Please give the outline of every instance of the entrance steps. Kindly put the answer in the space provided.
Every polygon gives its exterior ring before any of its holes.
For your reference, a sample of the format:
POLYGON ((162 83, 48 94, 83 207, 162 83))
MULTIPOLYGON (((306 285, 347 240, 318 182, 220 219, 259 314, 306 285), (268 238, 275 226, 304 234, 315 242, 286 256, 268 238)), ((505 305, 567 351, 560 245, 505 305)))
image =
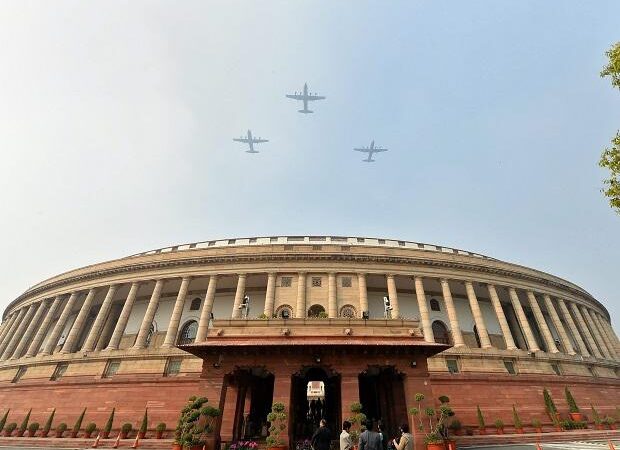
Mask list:
MULTIPOLYGON (((23 447, 52 448, 83 450, 92 448, 95 438, 83 439, 85 438, 44 438, 36 437, 32 438, 26 437, 0 437, 0 447, 6 446, 23 447)), ((138 449, 161 450, 171 450, 174 439, 158 439, 149 438, 140 440, 138 449)), ((116 437, 113 439, 100 439, 98 448, 111 449, 115 443, 116 437)), ((131 438, 121 440, 118 449, 130 449, 135 442, 135 438, 131 438)))
POLYGON ((598 440, 604 441, 609 439, 614 440, 620 439, 620 430, 571 430, 562 432, 534 433, 515 434, 493 435, 457 436, 453 436, 457 443, 458 448, 465 448, 469 446, 511 444, 563 442, 579 441, 598 440))

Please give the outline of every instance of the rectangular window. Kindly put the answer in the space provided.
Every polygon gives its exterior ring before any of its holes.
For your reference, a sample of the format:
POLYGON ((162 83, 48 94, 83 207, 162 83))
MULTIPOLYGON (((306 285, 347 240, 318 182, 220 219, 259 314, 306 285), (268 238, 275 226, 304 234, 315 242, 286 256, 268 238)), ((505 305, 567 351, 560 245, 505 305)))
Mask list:
POLYGON ((512 375, 516 375, 516 370, 515 366, 514 361, 510 360, 504 360, 503 362, 506 369, 508 373, 512 375))
POLYGON ((277 243, 278 241, 278 237, 270 237, 270 243, 277 243))
POLYGON ((347 242, 347 238, 343 237, 332 237, 330 238, 331 242, 347 242))
POLYGON ((322 281, 321 277, 312 277, 311 284, 312 282, 312 287, 321 287, 322 283, 322 281))
POLYGON ((342 277, 341 281, 342 287, 351 287, 352 285, 352 278, 350 277, 342 277))
POLYGON ((66 363, 58 363, 50 379, 52 381, 56 381, 62 378, 68 367, 68 363, 64 362, 66 363))
POLYGON ((120 360, 108 360, 108 361, 104 370, 103 377, 104 378, 110 378, 114 376, 117 372, 119 368, 121 363, 120 360))
POLYGON ((182 358, 168 358, 165 369, 164 376, 169 377, 178 375, 180 372, 182 358))
POLYGON ((378 239, 378 244, 385 244, 385 239, 378 239))
POLYGON ((257 243, 257 238, 250 238, 249 241, 249 243, 257 243))
POLYGON ((292 277, 288 276, 282 276, 280 281, 281 281, 280 287, 291 287, 292 283, 292 277))
MULTIPOLYGON (((209 241, 208 244, 208 246, 215 246, 216 242, 214 241, 209 241)), ((191 246, 190 247, 191 249, 191 246)))
POLYGON ((451 374, 454 374, 459 373, 458 363, 456 359, 446 359, 446 363, 448 370, 451 374))
POLYGON ((405 246, 405 242, 403 241, 398 241, 398 245, 403 247, 405 246))
POLYGON ((365 239, 363 238, 357 238, 357 242, 360 243, 364 243, 365 241, 365 239))
POLYGON ((21 378, 26 372, 27 370, 27 366, 19 366, 17 371, 11 382, 14 383, 18 382, 21 378))
POLYGON ((555 374, 559 376, 559 375, 563 375, 562 374, 559 364, 555 363, 551 363, 551 367, 555 374))
POLYGON ((236 242, 236 240, 234 239, 229 239, 228 242, 229 245, 235 244, 236 242))

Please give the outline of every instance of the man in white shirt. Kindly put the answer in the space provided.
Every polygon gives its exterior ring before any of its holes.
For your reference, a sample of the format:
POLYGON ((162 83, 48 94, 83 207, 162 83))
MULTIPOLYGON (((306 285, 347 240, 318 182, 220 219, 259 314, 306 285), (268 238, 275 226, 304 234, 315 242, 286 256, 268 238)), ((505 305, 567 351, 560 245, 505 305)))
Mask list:
POLYGON ((352 450, 352 440, 349 431, 351 427, 351 423, 350 422, 345 420, 342 427, 343 429, 340 436, 340 450, 352 450))

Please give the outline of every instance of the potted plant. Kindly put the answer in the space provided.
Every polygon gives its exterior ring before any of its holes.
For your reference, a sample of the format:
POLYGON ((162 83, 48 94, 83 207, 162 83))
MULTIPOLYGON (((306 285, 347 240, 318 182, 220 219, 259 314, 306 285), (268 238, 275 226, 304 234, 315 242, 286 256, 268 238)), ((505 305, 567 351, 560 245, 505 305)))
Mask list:
POLYGON ((84 418, 86 410, 86 408, 85 407, 75 423, 71 433, 71 438, 76 438, 78 434, 82 424, 82 422, 84 418))
POLYGON ((591 408, 592 412, 592 417, 594 421, 595 425, 596 430, 602 430, 604 429, 604 425, 602 420, 597 411, 591 404, 591 408))
POLYGON ((95 432, 97 428, 95 423, 91 422, 92 423, 88 423, 84 430, 85 432, 84 437, 86 438, 90 438, 93 432, 95 432))
POLYGON ((9 438, 17 427, 17 423, 13 422, 7 425, 4 431, 4 435, 9 438))
POLYGON ((61 438, 63 437, 63 433, 66 431, 67 427, 66 423, 60 423, 56 428, 55 430, 56 438, 61 438))
POLYGON ((21 424, 18 430, 17 437, 22 437, 27 429, 29 420, 31 413, 31 409, 30 409, 21 424))
POLYGON ((418 424, 414 427, 416 427, 418 431, 423 431, 424 427, 421 415, 422 408, 421 403, 425 398, 424 394, 420 393, 416 393, 414 397, 416 402, 418 403, 418 407, 414 407, 410 408, 409 413, 414 417, 413 421, 415 426, 416 418, 418 419, 418 424))
POLYGON ((112 429, 115 411, 115 408, 113 408, 107 421, 102 431, 102 438, 104 439, 108 439, 111 431, 112 429))
POLYGON ((362 411, 363 408, 361 403, 355 402, 350 405, 350 409, 351 415, 348 419, 351 424, 351 428, 349 432, 353 446, 357 447, 359 443, 359 436, 362 430, 361 429, 366 420, 366 415, 362 411))
POLYGON ((485 435, 485 421, 479 405, 477 405, 477 417, 479 429, 479 434, 481 435, 485 435))
POLYGON ((215 418, 220 415, 220 410, 216 408, 206 405, 208 399, 203 397, 199 398, 194 397, 190 397, 188 403, 182 410, 175 434, 174 448, 185 448, 189 450, 202 450, 207 441, 207 439, 214 429, 215 418))
POLYGON ((603 420, 603 422, 608 428, 613 430, 617 428, 615 427, 616 419, 611 416, 606 416, 603 420))
POLYGON ((0 421, 0 432, 3 430, 7 420, 10 409, 7 409, 7 410, 0 421))
POLYGON ((267 418, 271 425, 269 429, 269 435, 266 440, 267 446, 268 448, 278 450, 286 450, 286 445, 284 445, 284 440, 279 436, 286 428, 287 415, 284 404, 279 402, 274 402, 271 411, 268 415, 267 418))
POLYGON ((133 427, 131 423, 124 423, 121 427, 121 439, 127 439, 128 435, 133 429, 133 427))
POLYGON ((497 419, 495 422, 495 426, 497 431, 497 434, 504 434, 504 423, 501 419, 497 419))
POLYGON ((144 414, 138 434, 139 439, 143 439, 145 438, 148 426, 148 410, 146 407, 144 414))
POLYGON ((542 433, 542 424, 540 420, 538 419, 533 419, 532 422, 532 426, 535 430, 535 432, 540 433, 542 433))
POLYGON ((38 430, 40 426, 39 423, 35 422, 32 422, 28 427, 28 437, 35 437, 36 433, 38 430))
MULTIPOLYGON (((427 450, 442 450, 446 448, 455 448, 454 441, 450 440, 448 434, 448 428, 445 424, 448 418, 455 415, 449 405, 449 398, 442 395, 439 399, 441 404, 437 409, 430 407, 424 408, 424 414, 428 419, 428 432, 425 433, 424 440, 427 450)), ((424 427, 421 416, 422 406, 422 402, 426 396, 420 393, 416 393, 415 398, 418 403, 418 408, 411 408, 410 413, 415 416, 418 416, 419 420, 418 430, 423 431, 424 427)))
POLYGON ((548 390, 545 388, 543 392, 545 407, 546 411, 550 418, 554 423, 560 420, 560 415, 558 411, 548 390))
POLYGON ((449 429, 453 431, 454 434, 458 436, 462 435, 463 431, 462 428, 462 424, 458 419, 454 419, 448 426, 449 429))
POLYGON ((262 313, 256 318, 263 320, 269 319, 268 318, 267 314, 263 313, 262 313))
POLYGON ((514 404, 513 405, 513 421, 516 433, 521 434, 525 433, 524 432, 523 425, 518 413, 514 404))
POLYGON ((164 433, 166 429, 166 424, 164 423, 158 423, 156 427, 156 439, 162 439, 164 433))
POLYGON ((569 409, 569 414, 570 418, 574 421, 583 421, 583 416, 580 412, 580 410, 573 396, 568 387, 565 387, 565 395, 566 399, 569 409))
POLYGON ((51 428, 53 421, 53 420, 55 413, 55 407, 50 414, 50 415, 47 420, 41 433, 41 437, 47 437, 51 428))

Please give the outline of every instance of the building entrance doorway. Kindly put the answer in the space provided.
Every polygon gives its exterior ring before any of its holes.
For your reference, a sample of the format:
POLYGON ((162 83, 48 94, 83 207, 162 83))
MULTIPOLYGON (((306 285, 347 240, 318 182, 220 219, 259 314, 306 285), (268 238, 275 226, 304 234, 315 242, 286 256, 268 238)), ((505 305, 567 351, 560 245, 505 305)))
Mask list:
POLYGON ((274 383, 274 376, 262 367, 239 369, 229 376, 229 383, 237 389, 237 399, 236 403, 232 437, 234 441, 241 439, 262 439, 266 438, 267 422, 267 416, 271 409, 272 403, 274 383))
POLYGON ((392 367, 371 366, 359 375, 359 396, 363 411, 367 418, 381 423, 382 430, 387 433, 388 438, 396 437, 399 428, 402 423, 408 423, 403 376, 392 367))
MULTIPOLYGON (((292 382, 291 411, 292 412, 291 433, 292 442, 297 443, 311 438, 314 432, 318 428, 320 419, 325 419, 332 434, 332 440, 336 438, 340 431, 341 404, 340 399, 340 376, 319 366, 305 367, 300 371, 293 375, 292 382), (310 382, 318 383, 323 382, 324 386, 324 399, 308 399, 308 386, 310 382)), ((296 448, 292 444, 290 448, 296 448)))

